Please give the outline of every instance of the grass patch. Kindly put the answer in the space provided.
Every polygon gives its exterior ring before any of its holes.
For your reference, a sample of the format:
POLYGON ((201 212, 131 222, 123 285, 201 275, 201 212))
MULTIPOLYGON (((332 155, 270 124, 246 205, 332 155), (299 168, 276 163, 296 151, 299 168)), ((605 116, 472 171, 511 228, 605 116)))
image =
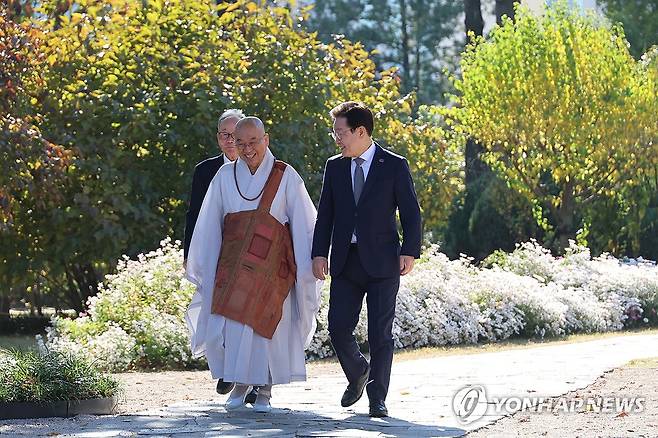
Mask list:
POLYGON ((34 351, 0 350, 0 402, 33 402, 103 398, 115 395, 119 389, 119 383, 111 377, 99 371, 84 359, 72 355, 52 352, 43 355, 34 351))
POLYGON ((37 344, 36 343, 35 336, 31 335, 0 335, 0 349, 12 350, 13 349, 24 351, 36 349, 37 344))

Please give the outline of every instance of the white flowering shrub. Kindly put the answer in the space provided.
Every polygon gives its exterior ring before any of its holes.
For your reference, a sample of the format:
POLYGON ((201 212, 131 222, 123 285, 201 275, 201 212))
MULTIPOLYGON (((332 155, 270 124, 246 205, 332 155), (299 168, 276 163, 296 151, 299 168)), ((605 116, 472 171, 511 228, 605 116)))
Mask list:
POLYGON ((481 330, 478 322, 480 315, 478 308, 469 298, 458 289, 452 287, 454 280, 468 277, 470 273, 468 260, 449 261, 445 255, 437 252, 437 248, 430 248, 411 274, 402 278, 397 300, 396 317, 394 321, 393 332, 396 348, 417 347, 432 345, 439 345, 469 343, 476 343, 481 330))
MULTIPOLYGON (((398 349, 498 341, 521 336, 558 336, 566 334, 614 331, 626 328, 658 324, 658 268, 649 262, 625 263, 608 255, 592 258, 588 249, 572 243, 563 257, 555 257, 533 240, 520 245, 511 253, 496 252, 479 268, 468 258, 450 261, 435 245, 426 250, 412 273, 401 278, 393 330, 394 345, 398 349)), ((84 354, 102 368, 115 371, 146 368, 170 369, 196 367, 205 365, 190 356, 188 331, 184 321, 184 314, 195 287, 183 279, 182 256, 179 243, 166 239, 157 250, 132 260, 125 257, 120 260, 116 274, 106 276, 98 295, 89 300, 88 312, 73 320, 57 317, 40 344, 43 349, 84 354)), ((308 359, 324 358, 334 354, 328 329, 329 285, 329 280, 323 284, 322 301, 317 319, 317 329, 307 351, 308 359)), ((360 345, 367 351, 367 307, 364 299, 360 320, 355 330, 355 336, 360 345)))
POLYGON ((522 276, 533 277, 542 282, 548 282, 552 281, 558 271, 557 262, 548 249, 543 248, 536 240, 532 239, 529 241, 521 244, 517 244, 516 250, 511 253, 506 253, 499 250, 495 252, 485 260, 485 265, 494 265, 522 276))
MULTIPOLYGON (((581 320, 590 318, 591 330, 599 331, 607 329, 617 330, 623 327, 637 327, 649 324, 658 325, 658 269, 653 262, 639 261, 623 262, 607 253, 593 259, 588 249, 571 241, 564 257, 553 257, 534 240, 517 246, 516 250, 509 254, 498 252, 485 261, 488 266, 496 266, 520 275, 529 275, 547 284, 555 283, 559 289, 575 291, 571 297, 563 296, 563 300, 569 300, 573 304, 579 300, 591 301, 595 298, 600 304, 585 310, 586 315, 581 312, 581 320), (601 311, 596 317, 596 310, 601 311)), ((586 303, 581 303, 581 310, 585 308, 586 303)))
POLYGON ((182 266, 183 261, 180 243, 165 238, 158 249, 147 254, 140 254, 135 261, 125 256, 118 262, 116 274, 107 275, 99 288, 99 293, 88 300, 88 312, 73 320, 56 316, 44 339, 38 339, 42 349, 58 351, 76 351, 86 356, 102 368, 115 371, 139 368, 159 368, 169 369, 199 366, 200 362, 191 357, 187 329, 184 319, 184 313, 194 291, 194 286, 183 278, 184 272, 182 266))

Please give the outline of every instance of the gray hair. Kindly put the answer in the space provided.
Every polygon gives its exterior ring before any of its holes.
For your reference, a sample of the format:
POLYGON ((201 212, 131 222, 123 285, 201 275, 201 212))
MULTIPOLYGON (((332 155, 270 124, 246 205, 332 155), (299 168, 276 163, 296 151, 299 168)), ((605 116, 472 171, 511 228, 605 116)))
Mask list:
POLYGON ((236 118, 239 120, 245 117, 244 113, 241 110, 237 109, 228 109, 223 112, 219 118, 217 123, 217 127, 218 131, 219 131, 221 123, 227 119, 236 118))

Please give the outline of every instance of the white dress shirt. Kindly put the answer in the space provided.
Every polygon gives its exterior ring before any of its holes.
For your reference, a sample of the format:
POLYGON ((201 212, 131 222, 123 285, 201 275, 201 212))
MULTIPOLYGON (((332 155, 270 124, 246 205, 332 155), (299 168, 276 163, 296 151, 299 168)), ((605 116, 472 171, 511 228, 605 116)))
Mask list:
MULTIPOLYGON (((369 148, 361 154, 358 158, 362 158, 364 161, 361 165, 364 175, 364 184, 367 179, 369 170, 373 159, 376 149, 374 142, 372 142, 369 148)), ((354 191, 354 182, 356 169, 357 165, 355 159, 352 157, 351 162, 352 188, 354 191)), ((351 243, 356 243, 357 241, 356 235, 353 232, 351 243)))

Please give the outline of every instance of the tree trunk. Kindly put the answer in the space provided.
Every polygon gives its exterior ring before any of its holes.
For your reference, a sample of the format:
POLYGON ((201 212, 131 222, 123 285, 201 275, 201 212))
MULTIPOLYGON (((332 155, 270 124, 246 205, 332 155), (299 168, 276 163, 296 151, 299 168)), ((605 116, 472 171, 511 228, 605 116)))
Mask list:
POLYGON ((42 288, 43 283, 39 279, 38 282, 34 284, 31 290, 32 291, 31 296, 32 294, 31 301, 31 307, 30 309, 32 315, 35 311, 35 309, 38 316, 43 316, 42 288))
POLYGON ((563 190, 560 204, 558 208, 557 221, 557 232, 556 239, 558 242, 559 247, 558 249, 560 253, 563 253, 569 245, 569 240, 575 240, 576 236, 575 205, 573 182, 567 182, 563 190))
POLYGON ((514 20, 515 16, 514 5, 519 2, 515 0, 495 0, 495 9, 496 21, 499 26, 502 22, 502 17, 506 16, 513 20, 514 20))
POLYGON ((98 291, 98 276, 93 268, 90 264, 80 265, 75 263, 66 266, 66 275, 68 286, 66 293, 71 307, 79 313, 85 309, 87 300, 90 296, 95 295, 98 291))
POLYGON ((9 294, 4 294, 0 296, 0 314, 9 314, 11 301, 9 294))
POLYGON ((401 43, 402 53, 403 75, 402 86, 404 92, 408 91, 410 87, 410 79, 409 42, 409 37, 407 15, 407 8, 405 0, 399 0, 399 4, 401 16, 401 29, 402 39, 401 43))
POLYGON ((420 38, 416 38, 415 53, 415 86, 414 86, 416 93, 420 93, 421 62, 420 43, 419 45, 420 38))
MULTIPOLYGON (((465 151, 465 181, 467 189, 473 189, 473 183, 478 180, 481 176, 489 171, 488 166, 482 161, 480 157, 483 151, 483 147, 472 138, 467 139, 465 151)), ((465 22, 467 41, 468 44, 468 35, 471 31, 477 36, 482 36, 484 24, 481 11, 481 4, 480 0, 465 0, 465 22)))
POLYGON ((477 37, 483 35, 483 30, 484 24, 481 11, 481 4, 480 0, 464 0, 465 16, 465 20, 466 34, 472 31, 477 37))

